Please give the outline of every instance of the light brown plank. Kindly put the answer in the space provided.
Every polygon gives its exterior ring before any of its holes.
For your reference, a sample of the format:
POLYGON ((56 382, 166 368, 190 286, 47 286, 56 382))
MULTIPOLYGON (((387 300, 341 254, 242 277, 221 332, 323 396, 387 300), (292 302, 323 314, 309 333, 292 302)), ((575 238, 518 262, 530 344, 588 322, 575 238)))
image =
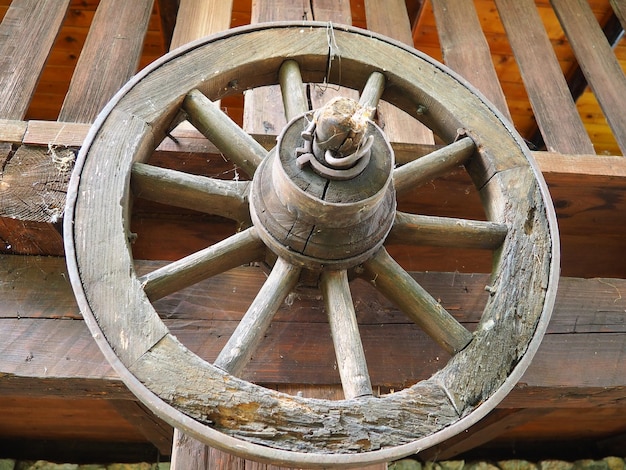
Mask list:
POLYGON ((200 38, 230 28, 231 16, 233 4, 233 0, 182 0, 179 5, 176 20, 176 24, 169 49, 172 50, 187 43, 200 38))
POLYGON ((539 126, 548 150, 571 154, 594 154, 594 148, 581 120, 555 53, 533 0, 496 0, 498 11, 517 61, 539 126), (532 39, 532 48, 527 45, 532 39))
POLYGON ((443 53, 443 57, 446 64, 461 75, 484 94, 504 115, 507 119, 511 119, 507 104, 492 61, 489 46, 483 33, 477 13, 472 1, 468 0, 432 0, 433 9, 437 25, 437 29, 443 53))
POLYGON ((69 4, 71 0, 13 0, 0 26, 0 119, 23 119, 26 113, 39 78, 51 48, 57 35, 69 4))
POLYGON ((551 0, 552 5, 566 34, 582 70, 604 113, 622 153, 626 153, 626 125, 624 125, 624 109, 626 109, 626 77, 590 7, 586 0, 551 0))
POLYGON ((59 120, 85 123, 92 122, 103 107, 118 90, 137 70, 154 0, 137 0, 130 2, 123 0, 103 0, 99 5, 71 81, 70 86, 59 115, 59 120))
POLYGON ((626 4, 619 0, 609 0, 615 14, 619 20, 621 24, 623 29, 626 29, 626 4))
MULTIPOLYGON (((401 0, 365 0, 364 4, 368 29, 395 39, 407 45, 413 46, 412 33, 405 2, 401 0)), ((390 141, 413 143, 435 143, 432 131, 403 112, 386 103, 380 103, 378 110, 378 122, 384 130, 390 141)))

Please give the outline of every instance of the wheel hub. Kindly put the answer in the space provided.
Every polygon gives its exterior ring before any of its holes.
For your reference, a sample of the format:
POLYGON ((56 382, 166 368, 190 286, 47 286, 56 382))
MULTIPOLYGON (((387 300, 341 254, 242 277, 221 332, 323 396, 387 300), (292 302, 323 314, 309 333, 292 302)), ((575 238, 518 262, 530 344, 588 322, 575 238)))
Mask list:
POLYGON ((250 195, 252 220, 264 241, 276 255, 289 259, 293 263, 312 269, 326 268, 343 269, 353 267, 367 259, 382 245, 393 223, 396 200, 392 182, 394 159, 393 151, 381 129, 364 115, 367 110, 348 98, 339 98, 315 112, 305 113, 289 122, 278 138, 277 145, 255 174, 250 195))

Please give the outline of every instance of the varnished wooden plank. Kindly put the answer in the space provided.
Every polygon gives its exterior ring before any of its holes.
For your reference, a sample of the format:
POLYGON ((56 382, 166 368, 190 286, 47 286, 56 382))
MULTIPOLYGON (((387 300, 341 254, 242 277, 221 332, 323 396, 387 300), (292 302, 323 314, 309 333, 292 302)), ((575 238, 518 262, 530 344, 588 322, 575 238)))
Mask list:
MULTIPOLYGON (((405 2, 401 0, 365 0, 364 4, 368 29, 395 39, 407 45, 413 46, 412 33, 405 2)), ((378 110, 378 120, 390 141, 414 143, 434 143, 433 133, 428 128, 401 111, 392 107, 387 103, 381 103, 378 110)))
POLYGON ((571 154, 593 154, 594 149, 580 118, 550 41, 537 10, 532 0, 496 0, 498 11, 506 30, 528 92, 537 122, 541 130, 548 150, 571 154), (528 46, 529 37, 532 37, 532 48, 528 46))
POLYGON ((11 4, 0 25, 0 119, 23 119, 26 113, 39 78, 50 50, 57 35, 70 1, 66 0, 15 0, 11 4))
POLYGON ((626 154, 626 126, 624 126, 623 111, 626 107, 626 77, 610 46, 597 22, 589 5, 585 0, 566 1, 562 0, 550 0, 552 4, 570 43, 575 53, 581 68, 603 111, 622 152, 626 154))
POLYGON ((170 51, 189 42, 200 38, 230 28, 233 0, 211 0, 207 1, 199 0, 182 0, 179 5, 176 20, 176 24, 170 45, 170 51))
POLYGON ((483 93, 503 114, 506 118, 511 119, 503 92, 494 68, 490 53, 489 46, 482 31, 476 9, 470 0, 457 1, 441 0, 433 0, 432 4, 437 24, 437 29, 443 52, 443 57, 446 64, 460 74, 483 93))
POLYGON ((152 10, 154 0, 140 0, 129 2, 122 0, 102 0, 98 7, 85 44, 82 50, 59 116, 60 121, 92 122, 103 107, 124 83, 137 71, 145 35, 152 10))

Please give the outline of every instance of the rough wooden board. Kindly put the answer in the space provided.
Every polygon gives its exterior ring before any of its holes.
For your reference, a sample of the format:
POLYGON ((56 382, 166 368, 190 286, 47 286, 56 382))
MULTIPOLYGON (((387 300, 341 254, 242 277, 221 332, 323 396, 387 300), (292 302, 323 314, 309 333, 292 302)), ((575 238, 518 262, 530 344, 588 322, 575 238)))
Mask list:
POLYGON ((586 1, 582 0, 567 1, 561 0, 550 0, 552 4, 570 43, 575 53, 581 68, 599 102, 622 152, 626 154, 626 127, 623 120, 623 111, 626 107, 626 77, 623 71, 594 16, 593 12, 586 1))
MULTIPOLYGON (((364 4, 368 29, 385 35, 406 44, 413 45, 410 22, 404 1, 396 0, 366 0, 364 4)), ((412 143, 423 143, 430 144, 435 142, 432 131, 400 110, 396 109, 384 102, 379 105, 378 120, 385 131, 390 141, 412 143)))
MULTIPOLYGON (((31 395, 84 394, 92 397, 98 389, 107 390, 105 397, 127 399, 129 394, 114 384, 118 380, 98 350, 83 322, 70 319, 80 317, 66 281, 63 259, 13 256, 2 256, 0 265, 3 270, 0 294, 4 300, 0 308, 0 327, 5 340, 0 348, 0 368, 2 395, 30 383, 31 395), (82 382, 89 385, 78 387, 71 384, 82 382)), ((587 406, 593 403, 613 404, 626 388, 626 365, 620 358, 626 343, 626 295, 626 281, 619 279, 582 279, 562 278, 551 324, 533 363, 503 406, 515 408, 587 406)), ((326 365, 333 362, 333 353, 321 301, 315 297, 295 297, 290 308, 281 308, 260 356, 254 359, 248 377, 265 382, 299 383, 304 371, 308 380, 319 384, 338 383, 338 374, 326 365), (268 361, 273 358, 284 365, 278 370, 268 361), (327 349, 319 347, 319 341, 327 341, 327 349), (325 354, 332 359, 317 362, 325 354)), ((205 355, 216 355, 248 301, 252 299, 264 276, 255 270, 243 269, 226 276, 219 276, 157 303, 172 331, 193 349, 205 355), (205 302, 208 292, 213 301, 205 302)), ((373 348, 368 356, 370 371, 395 378, 405 375, 426 376, 434 365, 438 350, 411 332, 406 319, 387 301, 363 284, 353 283, 353 296, 366 341, 373 348), (381 351, 385 338, 403 346, 381 351), (413 352, 416 344, 425 349, 415 358, 413 352), (405 355, 399 353, 403 349, 412 350, 405 355), (386 329, 379 325, 390 322, 386 329)), ((418 281, 452 313, 471 329, 479 318, 485 294, 485 275, 439 274, 416 274, 418 281)), ((142 262, 138 268, 150 269, 162 263, 142 262)))
POLYGON ((0 118, 7 119, 23 119, 25 115, 46 60, 59 30, 69 4, 71 0, 17 0, 12 2, 0 26, 0 85, 0 118))
POLYGON ((169 49, 172 50, 189 42, 200 38, 229 28, 231 21, 231 14, 233 6, 233 0, 218 1, 182 0, 179 5, 173 34, 169 49))
POLYGON ((21 143, 27 128, 27 124, 25 121, 4 119, 0 119, 0 142, 7 143, 21 143))
POLYGON ((511 119, 503 92, 494 68, 490 53, 489 46, 482 31, 476 10, 472 2, 466 1, 433 0, 432 4, 437 23, 439 36, 442 47, 444 60, 447 65, 465 78, 484 94, 503 113, 506 118, 511 119))
POLYGON ((532 0, 498 0, 496 4, 522 74, 536 118, 548 150, 571 154, 593 154, 594 149, 580 118, 553 48, 534 3, 532 0), (527 47, 532 40, 532 48, 527 47))
POLYGON ((91 123, 110 99, 127 81, 137 70, 154 0, 137 0, 130 2, 123 0, 109 0, 100 2, 84 46, 82 50, 59 116, 60 121, 91 123))

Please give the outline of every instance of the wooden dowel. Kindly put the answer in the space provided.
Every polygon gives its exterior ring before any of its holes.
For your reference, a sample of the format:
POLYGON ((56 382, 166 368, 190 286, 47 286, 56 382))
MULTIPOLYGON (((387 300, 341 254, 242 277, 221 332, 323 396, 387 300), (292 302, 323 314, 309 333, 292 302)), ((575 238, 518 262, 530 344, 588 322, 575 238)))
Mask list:
POLYGON ((279 78, 283 103, 287 122, 295 117, 307 112, 309 108, 305 91, 305 87, 303 83, 299 65, 295 60, 287 60, 281 66, 279 70, 279 78))
POLYGON ((472 139, 468 137, 464 137, 453 143, 416 160, 401 166, 394 170, 393 175, 394 187, 398 193, 415 188, 449 172, 454 168, 464 163, 472 154, 475 150, 475 145, 472 139))
POLYGON ((238 266, 260 259, 265 251, 265 246, 258 236, 256 229, 252 227, 236 234, 214 245, 165 266, 139 278, 139 282, 143 284, 146 295, 153 301, 175 292, 203 280, 238 266))
POLYGON ((472 334, 466 329, 426 291, 382 248, 378 253, 363 265, 365 278, 378 290, 390 300, 397 304, 400 309, 426 333, 449 353, 454 354, 466 347, 472 341, 472 334))
POLYGON ((324 298, 330 326, 341 380, 345 398, 349 399, 372 394, 372 387, 359 331, 355 312, 349 286, 347 272, 343 271, 324 271, 321 278, 321 286, 324 298))
POLYGON ((289 263, 282 258, 278 258, 269 276, 259 291, 251 305, 213 364, 234 375, 238 375, 249 361, 269 326, 273 317, 285 299, 295 286, 299 278, 301 269, 289 263))
POLYGON ((387 243, 396 244, 424 245, 456 248, 483 249, 496 249, 502 244, 508 232, 506 225, 492 222, 443 217, 419 215, 397 212, 393 226, 386 240, 387 243))
POLYGON ((228 159, 240 167, 251 177, 260 163, 268 153, 260 144, 244 131, 212 102, 198 90, 192 90, 186 97, 183 103, 183 109, 187 112, 189 121, 213 143, 224 155, 228 159))
POLYGON ((132 168, 132 175, 131 186, 136 197, 177 207, 190 209, 239 221, 250 220, 247 197, 248 188, 251 182, 245 181, 231 181, 214 179, 141 163, 135 163, 132 168))

